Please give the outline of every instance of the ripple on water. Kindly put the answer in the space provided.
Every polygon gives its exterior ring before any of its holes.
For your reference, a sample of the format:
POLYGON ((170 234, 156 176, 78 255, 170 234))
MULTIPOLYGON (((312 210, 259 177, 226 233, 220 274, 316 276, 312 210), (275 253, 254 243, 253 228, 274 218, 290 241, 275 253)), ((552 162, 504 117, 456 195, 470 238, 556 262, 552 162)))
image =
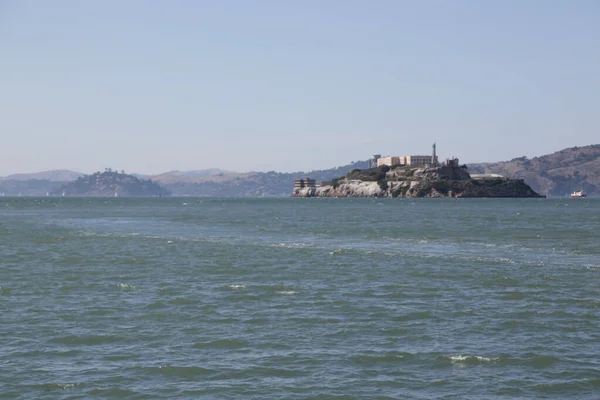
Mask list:
POLYGON ((527 296, 526 294, 521 292, 515 291, 508 291, 510 292, 506 292, 501 296, 501 300, 522 300, 526 298, 527 296))
POLYGON ((127 340, 127 338, 122 336, 110 335, 68 335, 64 336, 58 336, 50 339, 49 342, 67 345, 84 346, 104 345, 108 344, 112 344, 120 342, 127 340))
POLYGON ((581 396, 586 395, 593 395, 597 396, 600 390, 600 378, 589 378, 591 379, 575 380, 567 379, 559 381, 560 382, 545 383, 534 385, 533 390, 537 393, 547 395, 551 394, 554 395, 561 395, 569 396, 575 393, 581 396))
POLYGON ((199 303, 199 300, 189 298, 181 297, 176 297, 169 300, 169 304, 176 305, 194 305, 199 303))
POLYGON ((208 342, 203 342, 194 344, 194 347, 200 349, 229 349, 245 347, 249 346, 249 342, 244 340, 232 339, 220 339, 208 342))
POLYGON ((36 350, 13 352, 9 354, 13 358, 19 358, 30 359, 49 357, 65 357, 67 358, 76 357, 81 355, 85 353, 81 350, 73 349, 68 350, 36 350))
POLYGON ((436 318, 432 311, 418 311, 416 312, 411 312, 403 315, 399 315, 391 317, 390 319, 395 322, 403 322, 414 321, 425 320, 429 319, 436 318))
POLYGON ((178 378, 185 379, 204 377, 215 374, 217 372, 211 369, 198 366, 183 366, 164 365, 156 367, 145 367, 141 369, 146 373, 153 375, 161 375, 178 378))
POLYGON ((77 383, 44 383, 46 384, 36 385, 34 387, 39 389, 43 391, 50 391, 76 389, 81 384, 77 383))
POLYGON ((88 392, 90 396, 108 398, 118 399, 133 398, 141 394, 137 392, 119 387, 110 387, 108 388, 101 388, 93 389, 88 392))
POLYGON ((171 199, 64 199, 32 204, 31 200, 19 198, 0 210, 0 398, 35 399, 116 398, 144 398, 361 399, 412 398, 416 399, 543 398, 596 400, 600 391, 598 351, 598 293, 600 201, 576 202, 556 213, 556 202, 515 200, 411 200, 213 199, 193 200, 171 199))
POLYGON ((454 355, 450 356, 441 356, 440 359, 444 361, 448 361, 452 364, 459 365, 469 366, 486 364, 497 363, 501 361, 500 357, 471 356, 471 355, 454 355))
POLYGON ((401 363, 410 362, 416 359, 416 356, 410 353, 402 352, 387 352, 380 354, 361 354, 353 356, 351 360, 355 363, 363 365, 388 364, 401 363))
POLYGON ((521 359, 521 364, 532 367, 537 368, 547 368, 556 364, 560 362, 560 360, 558 357, 549 355, 538 355, 526 354, 525 358, 521 359))

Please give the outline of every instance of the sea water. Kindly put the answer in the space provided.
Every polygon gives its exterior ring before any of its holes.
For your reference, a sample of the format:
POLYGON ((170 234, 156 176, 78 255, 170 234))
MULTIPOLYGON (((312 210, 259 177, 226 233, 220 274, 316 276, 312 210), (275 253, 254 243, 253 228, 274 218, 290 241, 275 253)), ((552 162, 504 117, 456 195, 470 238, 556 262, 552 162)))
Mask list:
POLYGON ((0 399, 196 399, 478 399, 517 398, 600 399, 600 201, 596 199, 386 199, 57 198, 1 198, 0 203, 0 399))

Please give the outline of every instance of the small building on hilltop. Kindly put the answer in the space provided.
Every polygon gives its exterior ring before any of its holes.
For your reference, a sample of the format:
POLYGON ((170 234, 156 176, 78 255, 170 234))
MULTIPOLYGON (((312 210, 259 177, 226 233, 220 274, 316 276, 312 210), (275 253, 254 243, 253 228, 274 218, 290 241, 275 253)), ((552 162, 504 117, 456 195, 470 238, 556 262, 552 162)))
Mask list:
POLYGON ((386 166, 390 166, 390 167, 399 165, 403 165, 401 159, 403 157, 391 156, 385 156, 387 157, 382 157, 378 158, 377 163, 377 167, 386 166))
POLYGON ((381 166, 386 165, 391 167, 396 166, 409 166, 432 165, 437 165, 437 156, 434 160, 433 156, 417 155, 411 155, 407 156, 392 156, 382 157, 377 160, 377 166, 381 166))
POLYGON ((459 167, 459 159, 455 157, 451 158, 447 158, 445 164, 447 166, 455 167, 459 167))
POLYGON ((378 161, 381 157, 381 155, 379 154, 373 154, 371 158, 368 161, 368 169, 375 168, 378 166, 378 161))
POLYGON ((316 183, 315 180, 307 177, 308 178, 298 179, 294 181, 294 188, 295 188, 316 187, 316 183))
POLYGON ((393 156, 379 157, 377 160, 377 166, 388 166, 392 167, 397 166, 410 166, 433 165, 438 165, 438 158, 436 154, 436 144, 434 143, 432 147, 432 155, 419 155, 397 156, 393 156))

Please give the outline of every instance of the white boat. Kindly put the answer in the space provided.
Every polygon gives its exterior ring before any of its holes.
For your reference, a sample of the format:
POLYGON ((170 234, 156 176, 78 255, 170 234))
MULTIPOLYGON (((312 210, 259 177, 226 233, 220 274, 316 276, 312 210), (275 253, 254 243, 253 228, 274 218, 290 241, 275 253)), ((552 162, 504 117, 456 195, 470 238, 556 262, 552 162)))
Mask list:
POLYGON ((575 191, 569 196, 572 198, 582 198, 586 197, 586 195, 583 190, 579 191, 575 191))

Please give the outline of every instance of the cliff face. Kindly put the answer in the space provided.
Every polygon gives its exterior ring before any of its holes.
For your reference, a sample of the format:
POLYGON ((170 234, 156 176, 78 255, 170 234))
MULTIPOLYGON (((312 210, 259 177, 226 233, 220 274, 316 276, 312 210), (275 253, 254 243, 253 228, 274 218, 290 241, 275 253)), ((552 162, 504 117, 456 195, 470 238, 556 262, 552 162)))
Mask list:
POLYGON ((332 183, 316 187, 295 188, 291 196, 298 197, 404 197, 408 198, 427 197, 433 198, 454 197, 542 197, 531 189, 523 180, 515 179, 498 178, 477 180, 472 179, 464 167, 444 166, 443 167, 425 168, 404 167, 386 170, 380 168, 364 171, 351 171, 346 178, 335 179, 332 183), (349 179, 360 175, 364 179, 349 179))
POLYGON ((327 185, 318 187, 311 187, 296 189, 294 191, 293 196, 298 197, 385 197, 386 191, 382 190, 376 182, 368 182, 357 180, 349 180, 335 186, 331 185, 327 185))

